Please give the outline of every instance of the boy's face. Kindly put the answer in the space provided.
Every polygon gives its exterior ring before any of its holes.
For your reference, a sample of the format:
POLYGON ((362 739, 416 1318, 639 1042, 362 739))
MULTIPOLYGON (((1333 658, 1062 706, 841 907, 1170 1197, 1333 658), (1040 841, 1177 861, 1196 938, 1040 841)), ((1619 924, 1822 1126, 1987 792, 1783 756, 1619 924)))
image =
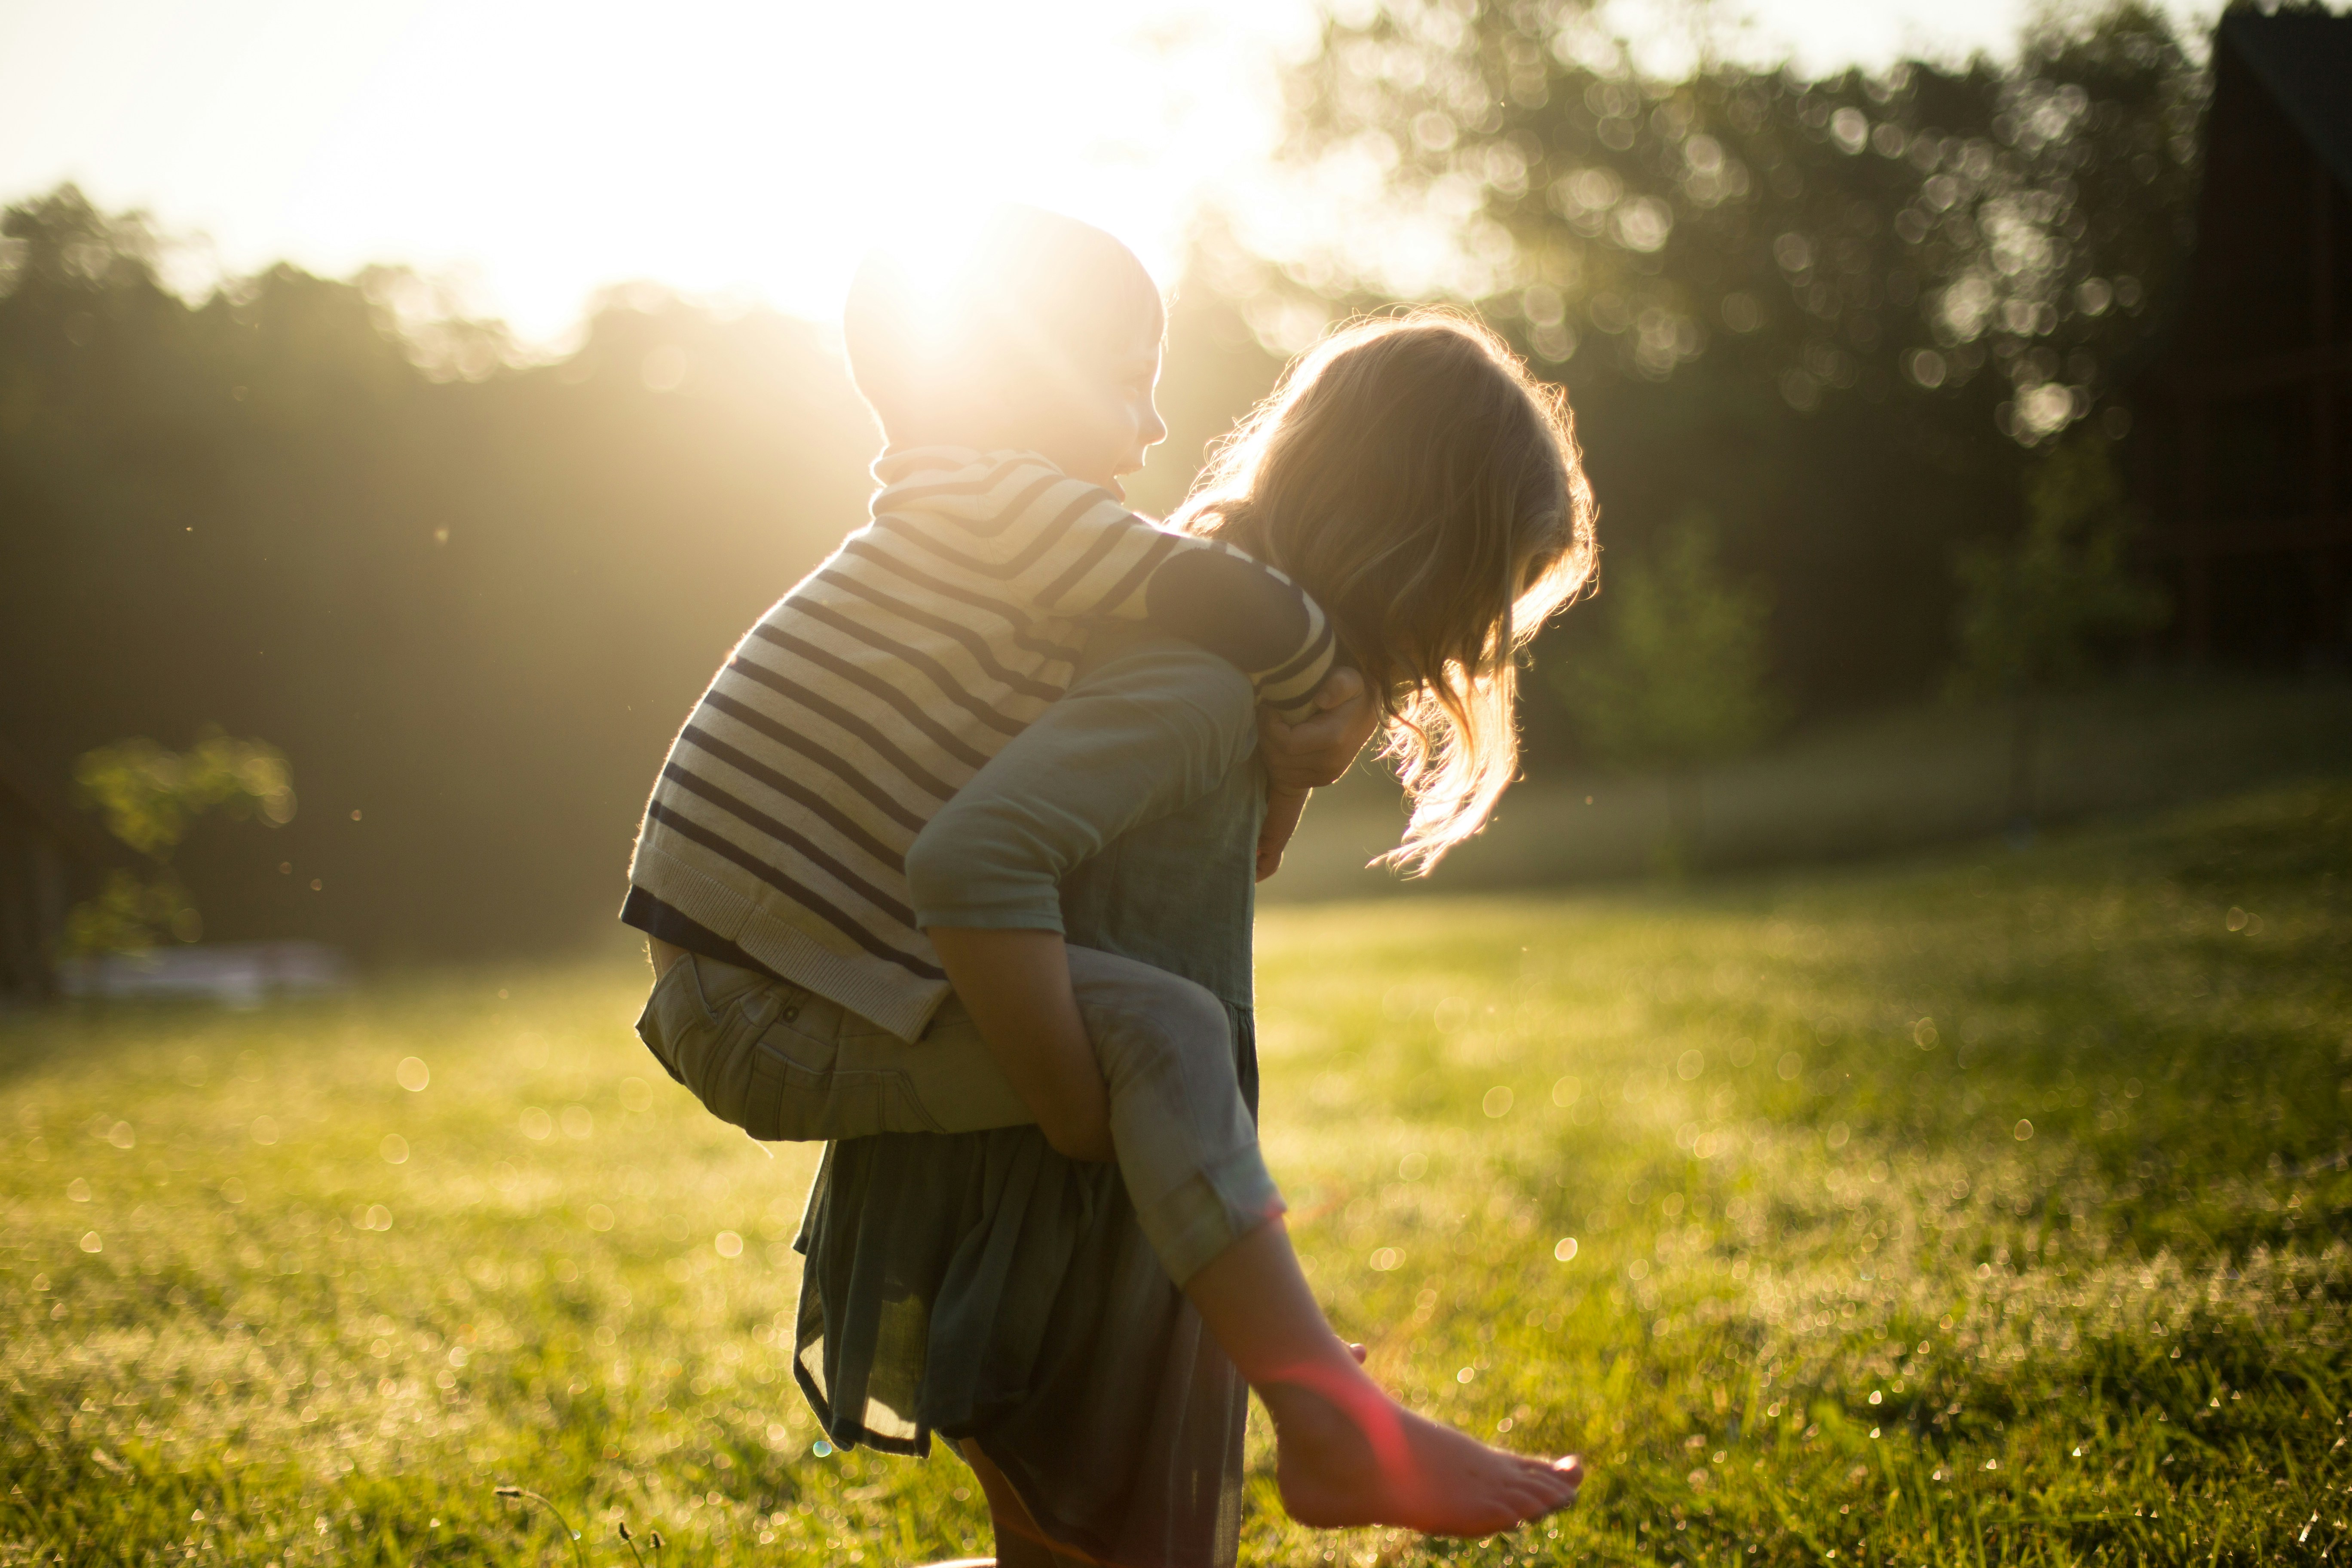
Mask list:
POLYGON ((1165 439, 1168 432, 1156 409, 1155 395, 1161 350, 1155 322, 1147 329, 1140 324, 1132 338, 1090 366, 1053 399, 1054 412, 1042 417, 1036 428, 1007 432, 1005 445, 1035 449, 1071 476, 1099 485, 1124 498, 1119 479, 1142 468, 1149 448, 1165 439))

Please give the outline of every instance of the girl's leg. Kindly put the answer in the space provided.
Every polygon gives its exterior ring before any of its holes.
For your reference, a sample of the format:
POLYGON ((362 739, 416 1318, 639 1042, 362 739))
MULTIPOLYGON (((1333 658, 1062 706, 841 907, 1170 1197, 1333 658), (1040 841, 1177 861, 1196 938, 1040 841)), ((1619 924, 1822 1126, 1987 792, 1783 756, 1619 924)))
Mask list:
POLYGON ((1193 1275, 1182 1288, 1212 1333, 1265 1403, 1277 1427, 1277 1482, 1287 1511, 1300 1523, 1325 1529, 1389 1523, 1434 1534, 1480 1536, 1507 1529, 1573 1501, 1583 1475, 1580 1460, 1545 1461, 1503 1452, 1405 1410, 1377 1386, 1330 1328, 1301 1272, 1283 1223, 1278 1217, 1247 1235, 1193 1275))
MULTIPOLYGON (((1053 1548, 1009 1481, 969 1437, 958 1443, 958 1450, 980 1481, 989 1506, 996 1549, 995 1568, 1091 1568, 1089 1560, 1068 1555, 1053 1548)), ((936 1568, 955 1568, 954 1564, 940 1564, 936 1568)))

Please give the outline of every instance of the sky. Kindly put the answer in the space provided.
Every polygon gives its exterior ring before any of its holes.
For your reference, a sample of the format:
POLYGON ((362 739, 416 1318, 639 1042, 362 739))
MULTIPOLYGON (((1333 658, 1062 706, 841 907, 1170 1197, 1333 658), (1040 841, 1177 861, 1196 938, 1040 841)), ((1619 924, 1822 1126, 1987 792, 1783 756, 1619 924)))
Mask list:
MULTIPOLYGON (((412 265, 535 342, 557 342, 601 288, 648 279, 705 299, 767 303, 821 321, 834 315, 856 258, 875 242, 918 246, 988 200, 1022 199, 1086 217, 1127 239, 1164 280, 1171 276, 1187 221, 1203 197, 1246 188, 1277 136, 1276 73, 1315 38, 1315 0, 665 0, 661 5, 558 0, 0 0, 0 202, 74 181, 106 208, 143 207, 182 247, 176 279, 186 287, 284 258, 332 277, 383 260, 412 265)), ((1711 0, 1754 58, 1793 58, 1806 70, 2010 48, 2032 0, 1711 0)), ((1602 0, 1608 20, 1669 57, 1675 16, 1710 0, 1602 0)), ((2171 0, 2176 15, 2203 16, 2211 5, 2171 0)))

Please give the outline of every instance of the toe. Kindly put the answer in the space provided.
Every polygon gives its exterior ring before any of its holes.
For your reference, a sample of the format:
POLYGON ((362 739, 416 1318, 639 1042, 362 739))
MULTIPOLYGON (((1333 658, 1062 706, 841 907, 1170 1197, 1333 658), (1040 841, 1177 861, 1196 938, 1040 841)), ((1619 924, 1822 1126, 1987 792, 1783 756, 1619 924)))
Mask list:
POLYGON ((1558 1506, 1558 1500, 1549 1492, 1531 1487, 1514 1488, 1510 1503, 1516 1521, 1524 1521, 1540 1517, 1558 1506))
POLYGON ((1570 1505, 1576 1500, 1580 1489, 1580 1478, 1556 1470, 1543 1472, 1542 1479, 1538 1484, 1543 1500, 1540 1511, 1548 1513, 1570 1505))
POLYGON ((1545 1462, 1537 1460, 1528 1462, 1519 1475, 1520 1481, 1535 1492, 1548 1498, 1574 1493, 1580 1479, 1565 1474, 1545 1462))

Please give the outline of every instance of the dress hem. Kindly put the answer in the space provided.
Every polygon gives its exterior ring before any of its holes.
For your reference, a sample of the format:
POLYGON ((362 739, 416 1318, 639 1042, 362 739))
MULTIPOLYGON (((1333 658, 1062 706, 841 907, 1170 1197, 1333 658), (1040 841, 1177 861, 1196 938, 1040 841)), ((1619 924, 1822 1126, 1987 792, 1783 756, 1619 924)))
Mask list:
POLYGON ((883 1437, 859 1426, 854 1433, 845 1434, 835 1430, 833 1411, 804 1364, 796 1359, 793 1369, 796 1384, 816 1415, 830 1444, 844 1452, 861 1447, 883 1453, 924 1459, 929 1458, 932 1434, 929 1426, 919 1425, 914 1437, 903 1440, 883 1437))

